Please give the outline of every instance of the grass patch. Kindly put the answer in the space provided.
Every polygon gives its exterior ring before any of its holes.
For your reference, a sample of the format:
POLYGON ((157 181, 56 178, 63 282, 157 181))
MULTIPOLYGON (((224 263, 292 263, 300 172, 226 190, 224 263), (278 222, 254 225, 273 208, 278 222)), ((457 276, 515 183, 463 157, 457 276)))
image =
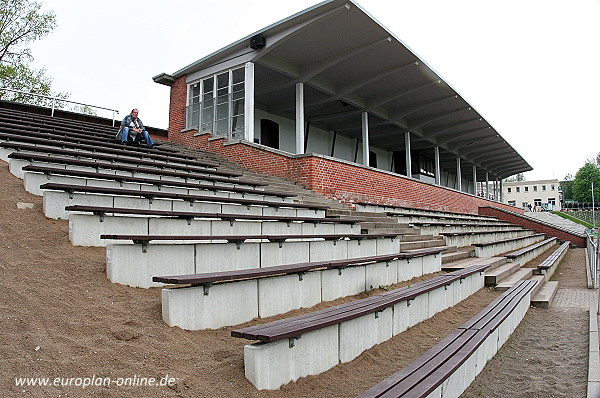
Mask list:
POLYGON ((572 216, 565 213, 556 211, 552 211, 551 213, 572 221, 581 225, 585 226, 585 227, 590 229, 594 227, 593 225, 585 221, 572 216))

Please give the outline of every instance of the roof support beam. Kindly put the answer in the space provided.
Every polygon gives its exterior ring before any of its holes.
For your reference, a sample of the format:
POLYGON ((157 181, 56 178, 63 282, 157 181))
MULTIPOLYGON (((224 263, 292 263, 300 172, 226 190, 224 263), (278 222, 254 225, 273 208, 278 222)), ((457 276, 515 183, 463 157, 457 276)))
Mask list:
POLYGON ((468 106, 466 107, 460 108, 452 111, 440 113, 419 119, 410 122, 408 127, 411 129, 416 129, 428 124, 434 121, 438 120, 466 111, 470 111, 472 107, 468 106))
POLYGON ((404 91, 395 91, 386 95, 379 96, 375 99, 371 100, 367 100, 367 109, 372 110, 394 100, 413 93, 417 92, 426 88, 434 84, 440 84, 442 80, 437 80, 414 86, 414 87, 404 91))
POLYGON ((407 110, 400 112, 396 114, 391 114, 390 117, 393 120, 401 120, 412 114, 426 109, 432 106, 438 105, 449 100, 453 98, 457 99, 459 95, 454 95, 445 97, 432 101, 427 101, 418 105, 412 107, 407 110))
POLYGON ((465 125, 472 123, 476 121, 482 121, 482 118, 478 117, 480 118, 475 118, 466 120, 459 122, 450 124, 443 127, 442 128, 435 131, 428 131, 428 134, 425 135, 425 138, 427 138, 431 140, 434 140, 436 136, 437 136, 446 131, 465 125))

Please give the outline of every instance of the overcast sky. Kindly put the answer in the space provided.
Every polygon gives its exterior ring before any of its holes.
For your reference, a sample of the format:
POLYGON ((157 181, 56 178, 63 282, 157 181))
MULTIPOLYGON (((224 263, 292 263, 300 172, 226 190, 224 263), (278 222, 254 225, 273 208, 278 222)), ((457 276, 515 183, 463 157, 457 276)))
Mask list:
MULTIPOLYGON (((380 22, 431 67, 454 88, 517 150, 535 170, 526 174, 527 180, 558 178, 563 179, 567 173, 574 175, 586 160, 600 151, 600 0, 357 0, 358 4, 380 22)), ((57 16, 57 28, 47 37, 31 46, 37 68, 44 67, 53 78, 55 91, 70 91, 70 100, 119 110, 121 119, 134 107, 139 108, 141 118, 147 125, 164 128, 168 125, 169 87, 153 83, 152 77, 163 72, 172 73, 209 54, 254 32, 320 2, 308 0, 167 0, 76 1, 72 0, 37 0, 42 2, 44 10, 53 10, 57 16)))

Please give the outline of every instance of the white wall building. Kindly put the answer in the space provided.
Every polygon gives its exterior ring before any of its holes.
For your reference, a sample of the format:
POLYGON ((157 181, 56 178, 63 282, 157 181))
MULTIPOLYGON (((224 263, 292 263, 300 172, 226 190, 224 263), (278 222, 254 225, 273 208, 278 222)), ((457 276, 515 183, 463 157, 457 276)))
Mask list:
POLYGON ((528 181, 512 182, 503 182, 502 186, 503 198, 504 203, 529 210, 530 205, 532 211, 539 210, 561 210, 560 201, 559 182, 556 178, 549 180, 528 181))

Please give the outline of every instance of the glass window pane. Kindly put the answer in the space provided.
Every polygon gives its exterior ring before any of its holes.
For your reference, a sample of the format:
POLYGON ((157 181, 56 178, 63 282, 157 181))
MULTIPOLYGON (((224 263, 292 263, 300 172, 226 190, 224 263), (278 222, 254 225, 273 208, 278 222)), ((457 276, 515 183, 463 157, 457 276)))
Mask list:
POLYGON ((205 79, 203 81, 203 92, 206 94, 214 91, 214 81, 212 77, 211 78, 205 79))
POLYGON ((243 134, 244 128, 244 116, 242 115, 240 116, 236 116, 232 118, 232 131, 235 132, 242 132, 243 134))
POLYGON ((229 102, 228 101, 228 95, 221 95, 217 97, 217 104, 221 104, 229 102))
POLYGON ((226 135, 227 133, 228 123, 228 119, 225 119, 223 120, 218 121, 214 124, 216 124, 215 128, 217 136, 218 135, 226 135))
POLYGON ((244 113, 244 99, 242 99, 238 100, 232 101, 232 115, 235 116, 239 115, 244 113))
POLYGON ((232 100, 244 99, 244 91, 239 91, 237 92, 232 93, 232 100))
POLYGON ((245 78, 245 68, 243 67, 241 68, 239 68, 232 71, 232 82, 234 85, 241 82, 244 82, 245 78))
POLYGON ((218 89, 227 88, 229 85, 229 74, 230 73, 227 72, 217 75, 217 87, 218 89))
POLYGON ((212 122, 214 119, 214 108, 212 107, 207 107, 209 108, 204 108, 202 111, 202 118, 203 122, 207 122, 205 123, 212 122))
POLYGON ((226 103, 218 105, 217 106, 217 119, 221 119, 226 118, 229 116, 228 108, 228 104, 226 103))
POLYGON ((213 129, 213 124, 211 123, 203 123, 201 129, 202 132, 212 133, 213 129))

